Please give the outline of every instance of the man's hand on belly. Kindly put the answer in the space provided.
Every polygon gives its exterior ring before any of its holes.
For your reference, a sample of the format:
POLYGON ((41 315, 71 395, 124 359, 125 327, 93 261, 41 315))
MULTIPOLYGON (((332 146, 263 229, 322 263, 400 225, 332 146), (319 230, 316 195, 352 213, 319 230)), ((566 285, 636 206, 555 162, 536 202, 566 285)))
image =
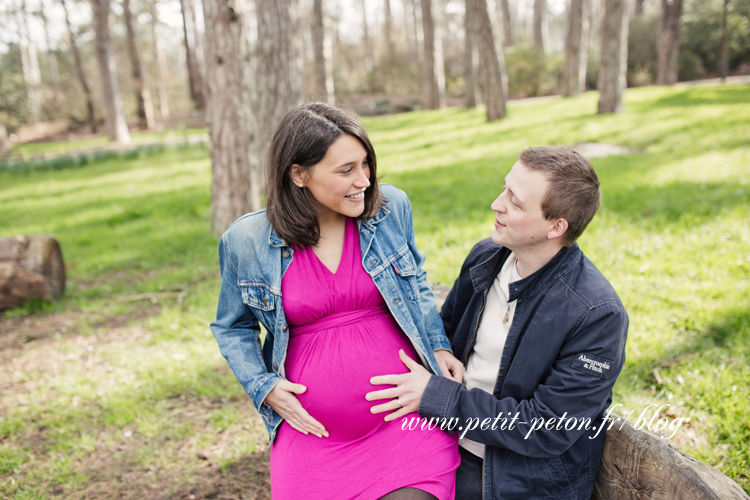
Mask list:
POLYGON ((391 385, 396 387, 367 393, 365 397, 368 401, 387 399, 391 400, 370 408, 373 414, 385 412, 392 412, 385 416, 384 421, 391 421, 417 411, 423 393, 431 376, 430 372, 420 364, 408 357, 403 350, 399 350, 399 357, 409 370, 407 374, 395 374, 372 377, 369 382, 374 385, 391 385))

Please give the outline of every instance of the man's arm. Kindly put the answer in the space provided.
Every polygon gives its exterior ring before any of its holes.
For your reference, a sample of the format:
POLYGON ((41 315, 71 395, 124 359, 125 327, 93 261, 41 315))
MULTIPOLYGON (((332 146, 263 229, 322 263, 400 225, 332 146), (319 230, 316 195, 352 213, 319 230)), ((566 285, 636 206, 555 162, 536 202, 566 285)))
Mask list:
POLYGON ((530 399, 518 400, 511 398, 496 399, 493 395, 479 389, 467 390, 465 386, 437 377, 430 378, 420 399, 418 410, 420 415, 427 418, 457 418, 463 436, 487 445, 506 448, 525 456, 556 456, 566 451, 584 432, 587 419, 594 425, 594 420, 607 405, 612 389, 624 362, 624 348, 628 322, 627 315, 620 304, 612 302, 590 310, 581 325, 563 345, 545 380, 539 385, 530 399), (609 368, 600 373, 586 366, 585 360, 609 364, 609 368), (557 430, 553 427, 563 419, 562 426, 570 419, 575 419, 576 425, 570 430, 557 430), (481 423, 489 418, 490 428, 481 431, 481 423), (499 417, 495 429, 490 424, 499 417), (502 418, 507 424, 501 429, 502 418), (551 425, 551 430, 545 429, 544 425, 551 425))

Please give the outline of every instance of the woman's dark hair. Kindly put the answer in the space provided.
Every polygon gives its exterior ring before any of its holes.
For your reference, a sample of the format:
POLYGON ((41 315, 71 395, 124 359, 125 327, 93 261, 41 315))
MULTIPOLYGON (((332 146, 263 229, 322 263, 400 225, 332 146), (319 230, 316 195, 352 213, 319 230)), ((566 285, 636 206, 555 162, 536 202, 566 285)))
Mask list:
POLYGON ((303 171, 307 171, 323 159, 332 143, 345 134, 356 137, 365 149, 370 170, 370 186, 365 189, 365 208, 359 219, 374 217, 383 204, 376 176, 376 156, 368 135, 353 113, 322 103, 317 102, 303 105, 292 110, 283 118, 272 139, 267 158, 267 183, 266 187, 267 217, 275 232, 290 245, 314 246, 320 238, 319 213, 312 196, 306 188, 299 188, 292 181, 291 172, 294 164, 301 166, 303 171))

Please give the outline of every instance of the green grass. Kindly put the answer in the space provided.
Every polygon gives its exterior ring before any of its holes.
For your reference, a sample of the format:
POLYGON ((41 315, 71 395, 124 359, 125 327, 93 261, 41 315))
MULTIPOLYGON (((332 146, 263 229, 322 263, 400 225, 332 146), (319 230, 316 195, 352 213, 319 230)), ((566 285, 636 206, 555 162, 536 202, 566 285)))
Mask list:
MULTIPOLYGON (((425 111, 365 120, 378 155, 378 171, 384 180, 406 190, 413 204, 418 245, 426 255, 429 279, 451 285, 470 246, 491 232, 493 215, 489 208, 519 151, 529 146, 599 142, 632 147, 636 153, 592 159, 605 193, 602 208, 578 243, 615 286, 631 316, 626 365, 615 389, 615 401, 635 418, 648 404, 669 404, 670 418, 688 418, 673 439, 686 452, 719 468, 750 491, 750 216, 750 85, 683 89, 657 87, 628 90, 624 114, 596 117, 596 94, 510 108, 508 119, 488 125, 481 110, 425 111)), ((210 162, 204 149, 183 149, 130 161, 115 159, 71 170, 32 172, 20 176, 0 171, 0 235, 51 233, 61 242, 68 270, 68 292, 59 303, 32 303, 7 312, 0 325, 30 323, 26 341, 13 346, 12 359, 0 365, 0 496, 15 498, 81 495, 99 481, 110 481, 123 491, 135 491, 168 474, 168 492, 199 480, 206 454, 221 474, 266 448, 263 427, 220 355, 207 326, 214 314, 218 287, 215 237, 210 235, 210 162), (139 298, 144 293, 162 293, 156 305, 139 298)))

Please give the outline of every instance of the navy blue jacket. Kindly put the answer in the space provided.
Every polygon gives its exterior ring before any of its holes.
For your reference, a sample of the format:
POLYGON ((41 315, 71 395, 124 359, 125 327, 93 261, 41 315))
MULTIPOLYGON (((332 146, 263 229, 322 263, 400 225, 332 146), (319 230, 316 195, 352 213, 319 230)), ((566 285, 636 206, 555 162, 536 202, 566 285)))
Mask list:
MULTIPOLYGON (((593 490, 606 432, 598 432, 612 397, 612 388, 624 364, 628 317, 620 299, 607 280, 575 245, 560 250, 544 267, 527 277, 509 285, 510 301, 517 300, 513 321, 504 348, 494 394, 477 389, 467 390, 465 386, 442 377, 431 377, 419 406, 419 414, 425 418, 455 419, 466 437, 485 444, 483 490, 485 499, 589 499, 593 490)), ((472 249, 441 311, 442 319, 456 357, 466 364, 473 349, 488 290, 511 251, 484 239, 472 249)))

